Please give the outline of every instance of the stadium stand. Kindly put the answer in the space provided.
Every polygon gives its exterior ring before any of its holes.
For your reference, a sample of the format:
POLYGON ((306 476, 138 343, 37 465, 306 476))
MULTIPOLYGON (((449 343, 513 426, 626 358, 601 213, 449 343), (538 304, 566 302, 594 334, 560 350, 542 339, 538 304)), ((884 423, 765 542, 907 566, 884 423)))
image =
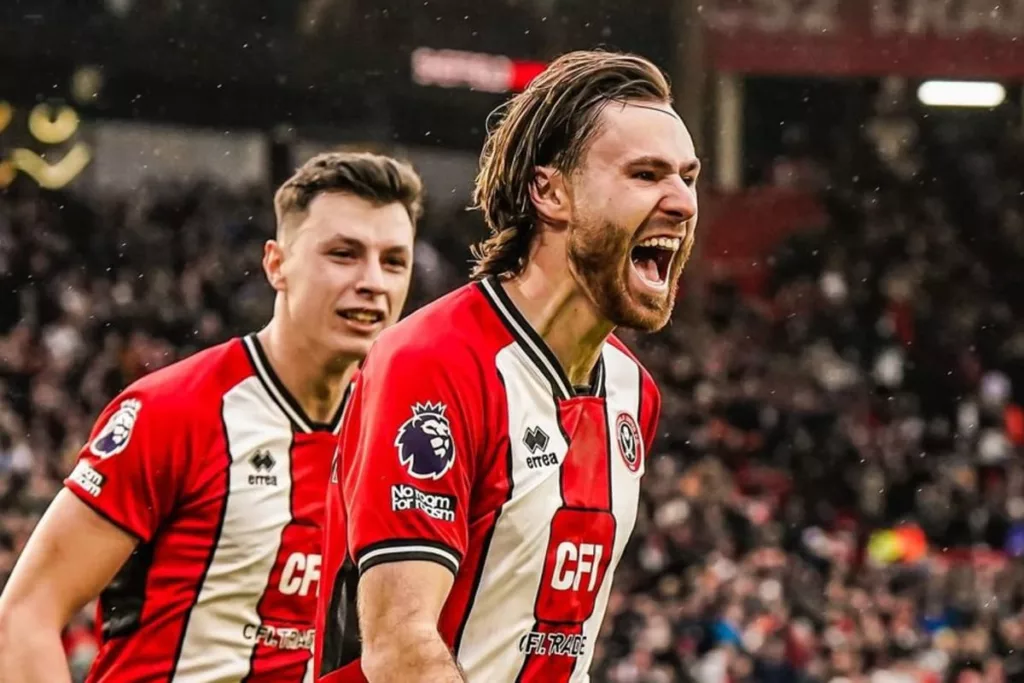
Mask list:
MULTIPOLYGON (((743 292, 728 275, 714 275, 698 308, 652 338, 625 336, 660 379, 664 395, 663 433, 648 466, 643 511, 619 574, 602 638, 593 680, 624 683, 700 680, 708 683, 870 681, 878 683, 1021 680, 1024 669, 1024 524, 1024 330, 1019 263, 1024 262, 1022 140, 981 142, 960 136, 955 126, 930 125, 887 114, 866 130, 856 178, 841 167, 824 168, 829 224, 819 232, 794 234, 775 250, 759 294, 743 292), (916 145, 884 146, 885 129, 915 127, 916 145)), ((131 196, 83 202, 69 194, 45 193, 25 184, 0 196, 0 575, 6 576, 35 522, 58 487, 98 410, 125 384, 204 346, 257 327, 268 315, 270 292, 259 271, 260 242, 269 234, 272 216, 264 192, 233 193, 213 186, 147 185, 131 196)), ((456 246, 423 243, 414 302, 422 303, 456 285, 462 267, 456 246)), ((92 605, 67 630, 66 651, 81 678, 94 651, 92 605)))

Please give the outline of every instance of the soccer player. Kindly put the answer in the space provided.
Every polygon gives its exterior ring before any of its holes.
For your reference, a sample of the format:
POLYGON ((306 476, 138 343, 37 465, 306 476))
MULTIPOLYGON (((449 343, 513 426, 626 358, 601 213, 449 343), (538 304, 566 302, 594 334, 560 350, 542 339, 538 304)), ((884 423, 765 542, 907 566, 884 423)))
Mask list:
POLYGON ((364 680, 443 683, 466 680, 477 683, 586 681, 614 572, 634 526, 646 453, 655 435, 661 398, 650 376, 612 333, 616 327, 656 331, 670 320, 678 281, 694 242, 698 164, 690 134, 671 105, 669 85, 655 65, 635 55, 579 51, 561 57, 509 104, 484 145, 475 195, 493 235, 476 249, 475 282, 447 295, 382 334, 355 381, 329 493, 316 656, 319 680, 330 683, 364 680))
POLYGON ((99 594, 103 643, 88 680, 132 683, 152 681, 299 683, 312 680, 313 631, 320 571, 324 499, 348 384, 377 335, 399 316, 409 288, 415 224, 421 210, 421 181, 412 168, 387 157, 365 154, 329 153, 312 158, 275 195, 277 235, 264 246, 263 269, 276 294, 272 320, 263 330, 209 349, 134 382, 103 410, 74 470, 34 532, 0 600, 0 679, 6 682, 57 683, 70 680, 60 641, 61 626, 88 601, 99 594))

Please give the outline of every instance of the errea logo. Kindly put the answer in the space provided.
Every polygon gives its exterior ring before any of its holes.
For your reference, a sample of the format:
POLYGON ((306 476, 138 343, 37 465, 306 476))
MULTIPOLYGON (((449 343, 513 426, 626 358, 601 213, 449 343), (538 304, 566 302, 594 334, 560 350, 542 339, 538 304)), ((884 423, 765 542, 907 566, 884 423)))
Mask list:
POLYGON ((521 441, 527 448, 531 454, 525 459, 528 469, 534 469, 555 466, 559 464, 558 456, 552 452, 544 453, 550 442, 550 438, 544 430, 536 425, 526 429, 521 441))
POLYGON ((275 459, 268 449, 257 449, 253 455, 249 457, 249 463, 253 471, 248 477, 248 481, 250 485, 259 486, 277 486, 277 479, 276 475, 272 473, 277 464, 275 459))
POLYGON ((544 430, 539 427, 534 426, 527 429, 523 437, 523 443, 528 448, 531 453, 535 453, 545 450, 549 442, 549 437, 544 430))

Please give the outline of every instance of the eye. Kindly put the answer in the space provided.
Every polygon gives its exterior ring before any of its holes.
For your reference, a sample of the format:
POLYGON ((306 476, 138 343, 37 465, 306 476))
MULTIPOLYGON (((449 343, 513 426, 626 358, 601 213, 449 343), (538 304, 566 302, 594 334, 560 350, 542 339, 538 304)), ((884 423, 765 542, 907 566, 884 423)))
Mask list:
POLYGON ((352 250, 348 249, 334 249, 329 252, 329 255, 334 258, 345 260, 349 260, 355 258, 355 254, 352 250))
POLYGON ((689 187, 696 185, 697 180, 697 176, 685 176, 683 179, 685 184, 689 187))
POLYGON ((400 257, 392 257, 385 259, 385 267, 396 271, 404 271, 408 266, 407 259, 400 257))
POLYGON ((653 182, 657 180, 657 176, 654 171, 646 170, 638 171, 633 173, 633 178, 641 180, 648 182, 653 182))

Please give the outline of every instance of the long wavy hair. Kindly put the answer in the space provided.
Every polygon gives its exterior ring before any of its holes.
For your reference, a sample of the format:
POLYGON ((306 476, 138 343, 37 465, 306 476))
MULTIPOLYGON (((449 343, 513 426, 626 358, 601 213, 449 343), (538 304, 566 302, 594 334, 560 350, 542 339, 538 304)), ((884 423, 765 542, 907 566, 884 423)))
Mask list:
POLYGON ((598 129, 600 113, 609 102, 633 100, 672 103, 669 81, 658 67, 645 58, 633 54, 596 51, 577 51, 560 56, 522 92, 494 111, 489 118, 487 137, 482 150, 474 194, 474 208, 482 211, 491 236, 472 247, 473 261, 471 275, 475 280, 490 275, 508 276, 519 274, 525 266, 535 231, 537 214, 529 194, 537 166, 553 166, 565 175, 575 170, 598 129))

